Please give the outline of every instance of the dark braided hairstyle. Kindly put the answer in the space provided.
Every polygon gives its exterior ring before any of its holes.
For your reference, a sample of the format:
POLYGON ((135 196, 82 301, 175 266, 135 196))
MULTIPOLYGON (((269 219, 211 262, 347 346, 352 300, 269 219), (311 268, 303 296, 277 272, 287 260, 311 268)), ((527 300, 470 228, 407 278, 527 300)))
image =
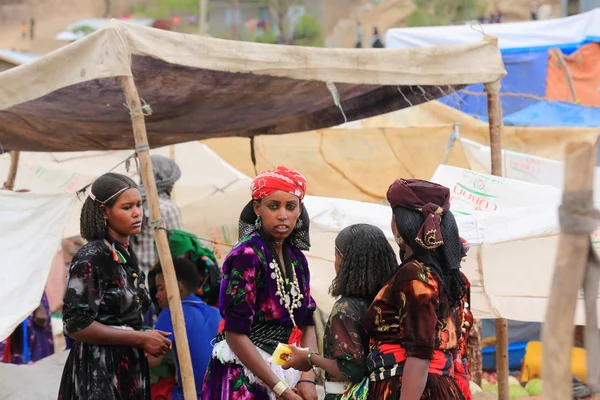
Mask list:
MULTIPOLYGON (((393 211, 396 225, 398 232, 404 241, 412 249, 414 257, 431 269, 445 287, 445 291, 449 300, 441 303, 451 308, 456 307, 467 292, 465 281, 460 270, 462 258, 467 254, 460 238, 457 224, 452 212, 445 213, 441 219, 440 229, 444 244, 432 250, 425 249, 416 242, 417 234, 423 223, 422 213, 397 206, 393 211)), ((440 314, 445 318, 449 311, 448 307, 440 307, 440 314)))
POLYGON ((82 237, 88 241, 101 239, 105 238, 107 228, 105 215, 101 207, 102 204, 108 208, 112 208, 121 193, 130 188, 138 188, 137 184, 130 178, 124 175, 113 173, 106 173, 98 178, 91 186, 91 194, 85 201, 81 210, 80 223, 80 232, 82 237))
POLYGON ((383 286, 398 269, 397 259, 393 249, 380 228, 367 224, 356 224, 344 228, 337 236, 335 242, 336 252, 343 258, 337 275, 333 281, 330 290, 330 294, 335 297, 339 296, 363 298, 369 305, 383 286))

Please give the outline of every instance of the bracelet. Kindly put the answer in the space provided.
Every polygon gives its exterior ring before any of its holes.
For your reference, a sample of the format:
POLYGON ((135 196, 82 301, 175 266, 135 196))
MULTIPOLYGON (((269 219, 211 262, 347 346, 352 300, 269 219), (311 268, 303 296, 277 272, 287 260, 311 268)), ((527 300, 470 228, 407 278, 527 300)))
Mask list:
POLYGON ((310 383, 314 385, 316 385, 316 382, 312 380, 299 380, 297 384, 304 383, 310 383))
POLYGON ((286 382, 285 382, 281 380, 272 388, 272 390, 279 398, 287 389, 288 391, 289 387, 286 382))
POLYGON ((315 366, 312 362, 311 358, 312 356, 313 355, 317 353, 310 351, 308 353, 307 359, 308 357, 308 363, 310 367, 314 368, 315 366))

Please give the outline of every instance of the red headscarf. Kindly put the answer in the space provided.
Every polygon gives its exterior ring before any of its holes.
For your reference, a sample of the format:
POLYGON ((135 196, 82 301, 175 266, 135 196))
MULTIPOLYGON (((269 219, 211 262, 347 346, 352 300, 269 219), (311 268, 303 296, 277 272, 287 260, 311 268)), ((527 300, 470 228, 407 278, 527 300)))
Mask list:
POLYGON ((387 194, 387 198, 392 208, 401 207, 421 213, 424 219, 424 222, 419 231, 415 240, 422 247, 429 250, 434 249, 444 244, 440 226, 442 215, 449 211, 450 205, 449 201, 450 197, 450 192, 448 188, 431 182, 413 179, 406 180, 402 179, 397 179, 389 188, 387 194))
POLYGON ((301 200, 305 197, 307 182, 304 176, 300 173, 294 170, 279 165, 276 170, 268 170, 263 172, 253 179, 251 186, 252 199, 256 200, 265 198, 277 191, 283 191, 296 196, 301 200))

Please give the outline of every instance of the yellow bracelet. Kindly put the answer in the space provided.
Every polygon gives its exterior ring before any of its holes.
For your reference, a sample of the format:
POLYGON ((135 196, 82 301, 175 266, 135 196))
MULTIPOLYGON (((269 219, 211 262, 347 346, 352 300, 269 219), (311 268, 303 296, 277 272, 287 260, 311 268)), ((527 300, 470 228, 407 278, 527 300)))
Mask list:
POLYGON ((289 387, 287 383, 283 381, 279 381, 272 389, 272 390, 279 398, 288 388, 289 390, 289 387))

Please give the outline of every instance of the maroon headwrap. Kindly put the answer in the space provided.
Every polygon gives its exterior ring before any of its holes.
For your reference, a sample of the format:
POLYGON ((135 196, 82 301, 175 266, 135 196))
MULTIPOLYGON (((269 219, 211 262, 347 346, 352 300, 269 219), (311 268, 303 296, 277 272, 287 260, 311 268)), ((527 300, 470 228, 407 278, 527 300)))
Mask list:
POLYGON ((387 194, 387 198, 392 208, 401 207, 420 212, 424 218, 424 222, 419 231, 415 240, 422 247, 429 250, 434 249, 444 244, 440 229, 441 217, 444 213, 448 212, 450 207, 450 192, 448 188, 428 181, 412 179, 397 179, 389 188, 387 194))

